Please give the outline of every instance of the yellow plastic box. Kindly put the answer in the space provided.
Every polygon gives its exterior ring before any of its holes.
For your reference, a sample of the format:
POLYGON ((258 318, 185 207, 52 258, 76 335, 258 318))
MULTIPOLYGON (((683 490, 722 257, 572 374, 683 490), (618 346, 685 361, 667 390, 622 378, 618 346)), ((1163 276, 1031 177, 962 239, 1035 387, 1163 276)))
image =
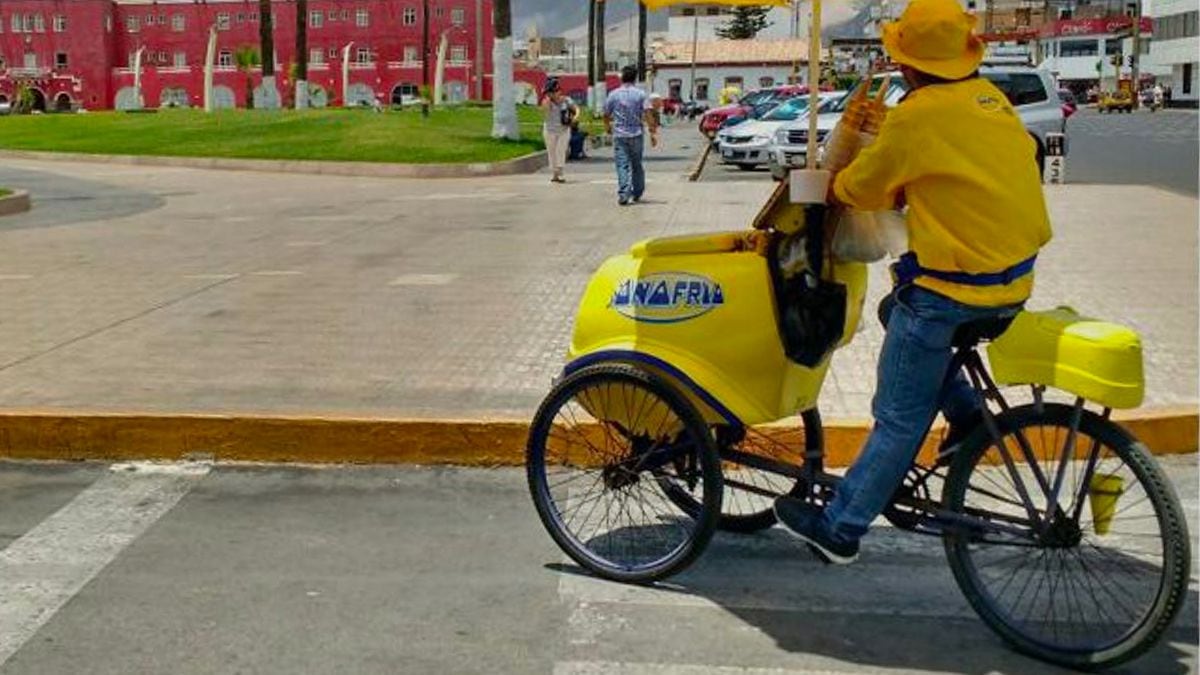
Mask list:
POLYGON ((994 377, 999 384, 1038 384, 1063 390, 1110 408, 1137 408, 1145 398, 1141 339, 1137 333, 1126 327, 1081 316, 1071 308, 1061 307, 1052 311, 1022 312, 1004 334, 989 346, 988 355, 994 377))

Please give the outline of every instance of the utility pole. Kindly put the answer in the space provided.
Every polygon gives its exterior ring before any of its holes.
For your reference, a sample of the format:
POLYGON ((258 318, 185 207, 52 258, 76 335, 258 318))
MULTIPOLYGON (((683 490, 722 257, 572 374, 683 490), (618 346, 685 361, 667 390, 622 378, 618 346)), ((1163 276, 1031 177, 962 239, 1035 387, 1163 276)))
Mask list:
POLYGON ((698 10, 694 10, 693 33, 691 56, 690 95, 690 100, 694 103, 696 100, 696 71, 697 59, 698 37, 698 18, 699 20, 698 10))
POLYGON ((421 52, 422 62, 422 83, 424 87, 428 88, 430 83, 429 78, 429 74, 430 46, 429 42, 430 36, 430 22, 429 18, 430 10, 430 0, 423 0, 422 17, 422 48, 421 52))
POLYGON ((1131 69, 1131 84, 1133 96, 1133 108, 1137 110, 1140 106, 1139 86, 1140 82, 1140 34, 1141 0, 1133 0, 1132 35, 1132 53, 1130 65, 1131 69))

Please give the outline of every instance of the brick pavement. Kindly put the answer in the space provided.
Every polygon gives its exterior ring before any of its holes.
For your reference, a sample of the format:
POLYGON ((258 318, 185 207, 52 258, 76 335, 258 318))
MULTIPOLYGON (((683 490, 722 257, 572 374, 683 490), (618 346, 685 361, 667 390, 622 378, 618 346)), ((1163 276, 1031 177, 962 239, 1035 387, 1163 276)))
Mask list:
MULTIPOLYGON (((39 200, 34 212, 0 221, 0 391, 0 407, 165 412, 253 412, 442 417, 529 416, 562 364, 575 304, 589 273, 605 258, 643 237, 744 227, 771 187, 765 180, 689 184, 679 179, 686 152, 652 165, 648 204, 625 210, 614 207, 612 180, 594 165, 565 186, 549 186, 543 176, 428 182, 21 162, 0 167, 0 183, 32 188, 39 200)), ((1197 200, 1144 186, 1070 186, 1048 189, 1057 237, 1043 255, 1034 307, 1068 303, 1087 313, 1131 324, 1143 333, 1147 347, 1148 406, 1197 403, 1197 200)), ((853 345, 838 355, 821 406, 827 417, 866 417, 874 381, 873 368, 882 332, 869 320, 853 345)), ((882 267, 874 270, 870 303, 884 291, 882 267)))

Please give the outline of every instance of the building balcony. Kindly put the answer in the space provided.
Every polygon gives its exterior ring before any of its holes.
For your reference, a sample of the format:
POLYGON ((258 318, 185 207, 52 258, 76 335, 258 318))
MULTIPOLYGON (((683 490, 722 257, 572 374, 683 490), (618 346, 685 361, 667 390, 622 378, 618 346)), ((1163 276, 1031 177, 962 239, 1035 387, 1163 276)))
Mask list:
POLYGON ((51 74, 51 68, 47 67, 10 67, 7 71, 8 76, 15 78, 32 78, 45 77, 51 74))

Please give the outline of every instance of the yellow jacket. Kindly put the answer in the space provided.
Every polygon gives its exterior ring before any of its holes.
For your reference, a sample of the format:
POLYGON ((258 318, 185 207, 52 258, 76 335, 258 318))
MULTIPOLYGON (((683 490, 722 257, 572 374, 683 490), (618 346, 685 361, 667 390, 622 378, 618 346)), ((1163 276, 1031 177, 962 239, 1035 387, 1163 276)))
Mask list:
MULTIPOLYGON (((1051 232, 1036 160, 1036 144, 1003 93, 983 77, 960 82, 929 86, 914 91, 888 113, 877 139, 835 178, 834 191, 839 200, 861 210, 891 209, 901 194, 907 203, 909 245, 923 268, 952 272, 983 273, 1000 272, 1030 257, 1050 240, 1051 232)), ((968 305, 997 306, 1026 301, 1033 287, 1032 273, 1003 286, 966 286, 920 276, 914 283, 968 305)))

